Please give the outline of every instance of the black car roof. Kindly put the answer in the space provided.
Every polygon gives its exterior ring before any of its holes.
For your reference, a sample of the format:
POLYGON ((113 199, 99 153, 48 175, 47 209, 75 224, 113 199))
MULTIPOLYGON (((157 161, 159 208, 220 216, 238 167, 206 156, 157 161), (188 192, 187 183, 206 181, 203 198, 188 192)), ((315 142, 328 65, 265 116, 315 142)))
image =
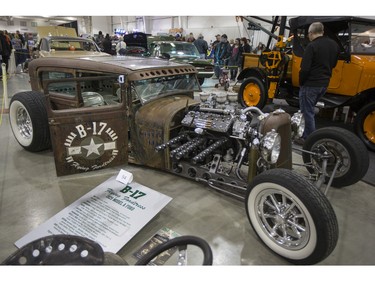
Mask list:
POLYGON ((375 20, 373 19, 365 18, 361 17, 343 16, 302 16, 298 17, 292 18, 289 21, 289 25, 291 30, 295 30, 299 28, 303 28, 309 26, 311 23, 316 22, 321 22, 324 24, 333 23, 330 26, 338 24, 337 25, 337 30, 341 29, 343 24, 347 24, 347 22, 359 22, 370 23, 375 25, 375 20))

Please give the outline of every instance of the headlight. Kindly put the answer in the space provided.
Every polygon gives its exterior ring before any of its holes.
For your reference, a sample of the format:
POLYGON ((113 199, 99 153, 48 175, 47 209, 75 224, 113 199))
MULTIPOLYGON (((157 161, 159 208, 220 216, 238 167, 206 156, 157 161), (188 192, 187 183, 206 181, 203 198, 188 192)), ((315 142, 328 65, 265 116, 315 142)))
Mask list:
POLYGON ((281 142, 281 138, 279 134, 273 130, 269 132, 268 132, 262 140, 260 145, 261 153, 262 158, 268 162, 268 163, 272 164, 276 163, 279 157, 280 153, 281 142))
POLYGON ((303 134, 305 127, 305 120, 302 113, 299 111, 294 114, 293 115, 291 119, 292 133, 292 138, 301 138, 303 134))

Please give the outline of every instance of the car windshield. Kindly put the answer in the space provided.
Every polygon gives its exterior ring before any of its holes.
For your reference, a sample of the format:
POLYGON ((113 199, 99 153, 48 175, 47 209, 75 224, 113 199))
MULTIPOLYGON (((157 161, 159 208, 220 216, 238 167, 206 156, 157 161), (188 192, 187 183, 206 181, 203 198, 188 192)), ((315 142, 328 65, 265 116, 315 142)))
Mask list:
POLYGON ((358 54, 369 54, 374 55, 375 53, 375 27, 374 25, 358 23, 353 23, 352 26, 352 35, 351 39, 352 47, 352 52, 358 54))
POLYGON ((71 39, 67 40, 57 39, 52 39, 50 42, 50 48, 55 50, 56 51, 64 51, 68 50, 73 51, 99 51, 95 43, 94 42, 89 40, 85 41, 71 39))
POLYGON ((195 74, 185 75, 180 75, 161 77, 137 81, 133 81, 133 89, 135 89, 136 94, 142 103, 144 103, 159 96, 163 95, 183 93, 190 93, 194 91, 201 91, 197 80, 195 74))
POLYGON ((165 42, 161 44, 160 49, 160 53, 166 53, 172 56, 194 56, 199 57, 199 53, 195 46, 195 45, 188 43, 184 43, 180 44, 175 42, 165 42))

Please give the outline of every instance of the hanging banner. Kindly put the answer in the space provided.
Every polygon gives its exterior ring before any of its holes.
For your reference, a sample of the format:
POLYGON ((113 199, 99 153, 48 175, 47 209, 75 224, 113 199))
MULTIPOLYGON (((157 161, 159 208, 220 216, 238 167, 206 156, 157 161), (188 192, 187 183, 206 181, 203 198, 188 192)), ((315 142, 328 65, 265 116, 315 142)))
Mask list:
MULTIPOLYGON (((58 234, 75 235, 84 237, 93 240, 100 244, 105 252, 111 252, 116 253, 140 230, 173 199, 172 198, 135 182, 124 184, 124 181, 116 180, 116 176, 113 176, 70 205, 14 243, 19 249, 28 243, 45 236, 58 234)), ((129 173, 121 170, 117 178, 122 178, 129 173)))

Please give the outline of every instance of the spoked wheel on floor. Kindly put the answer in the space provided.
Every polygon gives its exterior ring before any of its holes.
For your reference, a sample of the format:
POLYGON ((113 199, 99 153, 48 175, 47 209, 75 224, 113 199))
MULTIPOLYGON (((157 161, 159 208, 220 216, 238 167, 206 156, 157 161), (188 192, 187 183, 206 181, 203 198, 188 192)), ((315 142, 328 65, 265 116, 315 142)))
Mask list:
POLYGON ((272 251, 294 264, 315 264, 320 262, 330 255, 337 243, 338 237, 338 223, 333 208, 324 194, 305 178, 290 170, 284 169, 272 169, 257 175, 248 187, 245 200, 247 216, 253 229, 264 244, 269 247, 272 251))

